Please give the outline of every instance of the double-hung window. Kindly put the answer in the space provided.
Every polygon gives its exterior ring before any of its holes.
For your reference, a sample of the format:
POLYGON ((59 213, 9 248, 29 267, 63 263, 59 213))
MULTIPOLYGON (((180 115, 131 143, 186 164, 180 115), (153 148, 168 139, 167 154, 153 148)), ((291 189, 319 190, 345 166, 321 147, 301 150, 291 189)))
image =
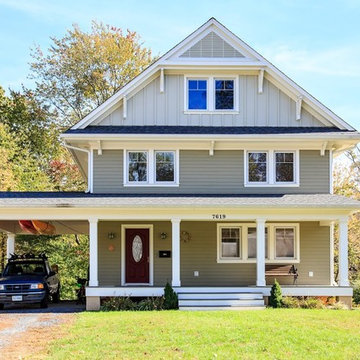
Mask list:
POLYGON ((144 151, 128 151, 128 181, 135 183, 146 183, 148 180, 148 152, 144 151))
MULTIPOLYGON (((252 223, 217 223, 217 262, 222 263, 253 263, 257 261, 257 231, 256 224, 252 223)), ((265 262, 269 264, 284 263, 296 263, 300 261, 300 225, 297 223, 272 223, 268 222, 265 227, 265 262)))
POLYGON ((273 150, 269 151, 247 151, 245 157, 245 186, 299 186, 299 156, 298 151, 276 151, 273 150))
POLYGON ((178 164, 178 151, 158 150, 134 151, 130 150, 123 153, 127 156, 124 159, 124 185, 129 186, 133 185, 138 186, 143 186, 147 185, 152 186, 169 186, 178 185, 178 172, 177 168, 178 164))
POLYGON ((232 112, 237 111, 238 103, 238 80, 236 76, 232 77, 215 77, 211 76, 203 77, 189 77, 185 76, 185 89, 186 93, 185 100, 185 111, 192 112, 232 112))
POLYGON ((241 227, 237 226, 225 226, 220 228, 220 237, 221 245, 219 251, 219 258, 225 260, 239 260, 241 257, 241 227))

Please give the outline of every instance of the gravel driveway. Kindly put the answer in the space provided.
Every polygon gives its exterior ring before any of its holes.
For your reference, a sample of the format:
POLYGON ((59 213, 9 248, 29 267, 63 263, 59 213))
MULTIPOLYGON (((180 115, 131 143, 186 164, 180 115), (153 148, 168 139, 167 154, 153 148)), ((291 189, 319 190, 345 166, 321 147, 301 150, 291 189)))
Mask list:
POLYGON ((77 305, 73 302, 62 302, 58 304, 50 304, 48 309, 41 309, 37 306, 28 306, 24 307, 14 306, 8 307, 4 310, 0 312, 0 348, 1 358, 8 359, 31 358, 38 358, 35 352, 43 348, 44 344, 59 336, 58 325, 72 321, 76 313, 84 310, 84 305, 77 305))

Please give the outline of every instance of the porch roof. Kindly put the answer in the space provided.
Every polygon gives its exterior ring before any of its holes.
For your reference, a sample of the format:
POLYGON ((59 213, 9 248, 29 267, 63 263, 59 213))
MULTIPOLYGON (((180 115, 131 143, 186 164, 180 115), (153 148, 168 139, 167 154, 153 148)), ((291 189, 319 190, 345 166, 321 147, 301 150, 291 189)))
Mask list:
POLYGON ((0 192, 0 208, 32 208, 36 207, 47 208, 64 208, 68 207, 83 208, 154 207, 170 207, 174 208, 195 207, 199 208, 214 207, 257 208, 324 208, 357 210, 360 209, 360 201, 338 195, 328 194, 256 194, 249 195, 235 194, 117 194, 93 194, 81 192, 0 192))

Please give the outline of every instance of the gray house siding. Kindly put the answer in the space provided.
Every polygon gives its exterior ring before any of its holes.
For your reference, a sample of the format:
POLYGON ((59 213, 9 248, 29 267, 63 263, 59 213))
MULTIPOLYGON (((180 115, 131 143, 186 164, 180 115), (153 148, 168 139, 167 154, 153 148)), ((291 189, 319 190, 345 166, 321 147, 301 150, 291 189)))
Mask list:
POLYGON ((266 79, 264 81, 262 94, 258 94, 258 77, 254 75, 239 75, 239 114, 184 114, 184 75, 165 75, 165 93, 159 93, 159 78, 155 79, 127 101, 127 116, 124 120, 121 107, 102 120, 93 125, 179 125, 184 126, 188 125, 201 126, 288 126, 292 127, 307 126, 324 126, 324 124, 315 118, 303 108, 301 121, 296 120, 296 106, 293 100, 266 79))
MULTIPOLYGON (((187 231, 192 237, 187 243, 181 242, 180 251, 181 282, 182 286, 237 286, 256 285, 256 264, 236 264, 217 263, 217 222, 181 222, 181 231, 187 231), (194 277, 194 271, 198 271, 200 276, 194 277)), ((330 237, 329 226, 319 226, 319 222, 300 222, 300 263, 296 265, 299 272, 298 285, 330 285, 330 237), (313 277, 309 277, 309 271, 313 272, 313 277)), ((121 286, 121 226, 122 222, 108 221, 99 223, 98 247, 99 251, 99 280, 100 286, 121 286), (115 239, 109 240, 107 235, 110 231, 116 234, 115 239), (109 245, 114 245, 114 251, 109 251, 109 245)), ((154 286, 164 286, 167 281, 171 281, 171 258, 158 258, 159 250, 171 250, 171 222, 151 222, 154 227, 154 286), (166 232, 169 236, 165 239, 160 239, 160 232, 166 232)), ((280 284, 291 284, 293 280, 285 278, 278 278, 280 284)), ((267 278, 267 283, 271 285, 275 279, 267 278)), ((142 224, 148 223, 142 220, 142 224)), ((128 224, 137 222, 125 222, 128 224)))
POLYGON ((321 156, 319 150, 300 150, 300 187, 295 187, 244 187, 244 160, 243 151, 239 150, 227 151, 228 150, 215 151, 213 156, 210 156, 208 151, 198 150, 180 150, 179 166, 180 170, 179 187, 123 187, 123 150, 104 150, 101 156, 94 152, 94 173, 93 184, 95 193, 175 193, 179 194, 194 193, 224 194, 229 193, 233 194, 296 193, 329 193, 329 154, 327 150, 325 156, 321 156))

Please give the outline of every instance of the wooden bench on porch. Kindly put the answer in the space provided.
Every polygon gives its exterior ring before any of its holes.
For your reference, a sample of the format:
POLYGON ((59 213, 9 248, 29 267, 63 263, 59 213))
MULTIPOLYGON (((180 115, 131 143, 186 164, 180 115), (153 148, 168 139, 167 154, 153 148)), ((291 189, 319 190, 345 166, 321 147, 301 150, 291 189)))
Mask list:
POLYGON ((273 277, 282 276, 292 276, 293 278, 293 284, 297 284, 296 283, 298 277, 298 273, 297 268, 293 265, 266 265, 265 270, 265 276, 275 276, 273 277))

